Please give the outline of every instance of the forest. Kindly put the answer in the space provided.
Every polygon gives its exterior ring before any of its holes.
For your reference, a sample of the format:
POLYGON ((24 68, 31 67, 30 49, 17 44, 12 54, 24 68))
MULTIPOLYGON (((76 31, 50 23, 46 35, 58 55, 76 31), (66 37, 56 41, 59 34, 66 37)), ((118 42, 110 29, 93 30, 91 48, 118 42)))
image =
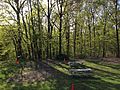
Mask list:
POLYGON ((0 90, 4 89, 5 90, 103 90, 120 90, 120 28, 120 0, 1 0, 0 3, 0 90), (92 76, 87 74, 91 71, 92 76), (86 75, 80 75, 84 73, 86 75))

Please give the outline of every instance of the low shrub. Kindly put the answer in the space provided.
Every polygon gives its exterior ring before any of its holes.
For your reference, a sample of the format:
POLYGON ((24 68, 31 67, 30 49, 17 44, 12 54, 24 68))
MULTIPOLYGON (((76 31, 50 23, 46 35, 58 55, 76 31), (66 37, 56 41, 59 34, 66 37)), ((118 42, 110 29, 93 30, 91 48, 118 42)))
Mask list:
POLYGON ((60 55, 56 55, 56 60, 60 61, 64 61, 64 59, 67 60, 69 60, 69 57, 65 54, 58 54, 60 55))

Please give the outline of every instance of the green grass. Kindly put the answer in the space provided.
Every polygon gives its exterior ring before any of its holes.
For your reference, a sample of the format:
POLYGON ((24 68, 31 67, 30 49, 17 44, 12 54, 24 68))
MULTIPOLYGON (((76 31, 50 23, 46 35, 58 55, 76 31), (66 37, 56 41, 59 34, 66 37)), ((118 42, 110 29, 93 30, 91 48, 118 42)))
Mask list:
POLYGON ((100 70, 105 71, 109 73, 120 74, 120 71, 116 69, 114 69, 110 67, 102 65, 96 64, 91 62, 85 61, 85 65, 90 67, 93 68, 100 70))
MULTIPOLYGON (((7 78, 11 77, 12 76, 16 73, 17 73, 18 69, 14 64, 8 63, 0 63, 0 90, 70 90, 72 82, 73 84, 74 82, 75 90, 120 90, 120 72, 118 68, 120 68, 120 65, 115 66, 114 64, 110 64, 98 63, 93 62, 85 61, 85 65, 93 69, 93 76, 91 77, 71 77, 67 76, 65 77, 59 76, 59 78, 49 78, 48 80, 39 82, 29 83, 16 83, 14 82, 10 83, 6 83, 7 78)), ((65 69, 70 67, 64 64, 61 64, 61 65, 66 68, 61 68, 60 66, 56 65, 50 64, 52 67, 64 73, 69 75, 69 73, 67 69, 65 69)))
MULTIPOLYGON (((57 65, 53 64, 50 63, 49 65, 56 69, 65 74, 70 75, 70 74, 66 68, 63 68, 57 65)), ((60 64, 63 65, 65 64, 60 64)))

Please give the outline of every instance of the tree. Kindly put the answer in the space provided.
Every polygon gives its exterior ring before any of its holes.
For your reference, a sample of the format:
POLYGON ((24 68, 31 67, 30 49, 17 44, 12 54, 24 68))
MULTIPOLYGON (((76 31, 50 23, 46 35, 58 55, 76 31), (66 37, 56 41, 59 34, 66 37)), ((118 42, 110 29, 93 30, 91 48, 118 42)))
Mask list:
POLYGON ((116 33, 116 37, 117 49, 116 57, 120 57, 120 54, 119 51, 120 53, 119 49, 120 51, 119 46, 119 36, 118 23, 118 0, 115 0, 115 25, 116 33))

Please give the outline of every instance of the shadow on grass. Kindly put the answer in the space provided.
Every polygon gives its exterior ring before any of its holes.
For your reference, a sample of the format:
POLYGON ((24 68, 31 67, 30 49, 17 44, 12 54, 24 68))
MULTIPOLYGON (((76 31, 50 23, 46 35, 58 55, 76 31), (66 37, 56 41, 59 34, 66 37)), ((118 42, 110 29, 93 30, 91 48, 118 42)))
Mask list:
POLYGON ((119 84, 115 84, 107 82, 98 78, 91 77, 93 78, 86 77, 82 78, 84 77, 75 77, 73 78, 61 78, 60 80, 60 78, 56 80, 55 89, 56 90, 70 90, 71 86, 71 84, 74 84, 75 88, 75 90, 119 90, 120 86, 119 84))

